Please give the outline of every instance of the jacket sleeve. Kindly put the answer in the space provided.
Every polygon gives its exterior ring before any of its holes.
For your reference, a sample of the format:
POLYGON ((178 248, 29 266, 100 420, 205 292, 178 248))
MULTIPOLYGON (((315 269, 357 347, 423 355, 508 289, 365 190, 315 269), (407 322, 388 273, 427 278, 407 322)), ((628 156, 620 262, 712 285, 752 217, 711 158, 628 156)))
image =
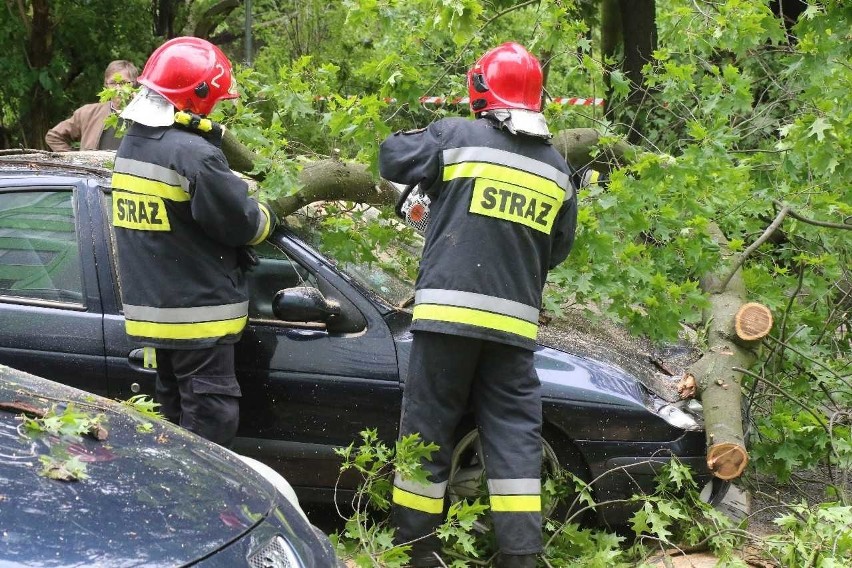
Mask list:
POLYGON ((77 109, 70 118, 62 121, 48 131, 45 136, 45 141, 51 150, 56 152, 69 151, 73 149, 71 143, 80 140, 82 134, 80 118, 80 109, 77 109))
POLYGON ((211 151, 202 158, 191 189, 191 209, 193 217, 212 238, 226 245, 235 246, 258 244, 267 238, 274 228, 274 216, 267 207, 248 196, 248 184, 231 171, 221 151, 211 146, 211 151))
POLYGON ((439 179, 441 170, 440 139, 440 120, 426 128, 409 131, 398 131, 387 138, 381 143, 379 151, 379 170, 382 177, 390 181, 406 185, 421 184, 421 189, 427 192, 434 200, 435 182, 439 179))
POLYGON ((570 252, 573 246, 577 223, 577 197, 575 192, 573 196, 563 204, 559 211, 555 220, 552 238, 550 261, 548 269, 552 269, 564 261, 570 252))

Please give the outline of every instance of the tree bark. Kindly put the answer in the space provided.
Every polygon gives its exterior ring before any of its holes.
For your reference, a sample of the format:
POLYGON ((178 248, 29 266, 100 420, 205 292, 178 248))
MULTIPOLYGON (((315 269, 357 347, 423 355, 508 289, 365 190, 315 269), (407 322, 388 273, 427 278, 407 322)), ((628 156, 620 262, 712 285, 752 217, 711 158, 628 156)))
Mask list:
MULTIPOLYGON (((735 479, 740 476, 748 463, 743 427, 741 382, 742 374, 734 369, 739 368, 747 369, 755 360, 755 355, 749 348, 743 346, 736 336, 736 317, 746 302, 747 293, 739 267, 720 291, 718 276, 710 275, 702 281, 702 288, 709 293, 710 307, 702 316, 707 334, 707 347, 704 356, 687 369, 686 375, 694 377, 703 406, 707 444, 707 465, 714 476, 725 480, 735 479)), ((713 236, 724 252, 729 252, 728 241, 718 227, 711 226, 713 236)))
MULTIPOLYGON (((299 173, 300 188, 296 194, 276 199, 272 204, 278 217, 284 217, 315 201, 330 200, 357 201, 375 205, 394 205, 398 191, 385 180, 375 181, 365 166, 355 163, 329 159, 310 163, 299 173)), ((606 174, 615 166, 630 163, 642 152, 640 148, 621 142, 601 151, 594 149, 601 137, 593 128, 577 128, 558 132, 553 139, 554 147, 576 168, 587 166, 606 174)), ((259 181, 264 179, 263 173, 252 173, 258 160, 258 156, 238 141, 231 132, 226 129, 222 144, 222 149, 232 169, 243 173, 259 181)))
POLYGON ((241 0, 222 0, 208 9, 207 9, 196 24, 193 35, 205 39, 209 40, 212 33, 233 10, 240 6, 241 0))
POLYGON ((574 128, 557 132, 552 141, 554 146, 574 168, 580 168, 588 166, 602 173, 608 174, 615 167, 631 163, 641 154, 642 150, 635 146, 621 141, 602 150, 595 149, 601 139, 599 133, 591 128, 574 128))
MULTIPOLYGON (((47 71, 53 52, 53 24, 49 0, 33 0, 31 16, 27 21, 25 14, 21 14, 29 33, 27 49, 28 66, 37 73, 47 71)), ((48 108, 49 94, 40 81, 36 81, 30 89, 29 101, 24 110, 21 123, 26 125, 23 142, 26 147, 41 149, 47 148, 42 134, 51 127, 48 108)))

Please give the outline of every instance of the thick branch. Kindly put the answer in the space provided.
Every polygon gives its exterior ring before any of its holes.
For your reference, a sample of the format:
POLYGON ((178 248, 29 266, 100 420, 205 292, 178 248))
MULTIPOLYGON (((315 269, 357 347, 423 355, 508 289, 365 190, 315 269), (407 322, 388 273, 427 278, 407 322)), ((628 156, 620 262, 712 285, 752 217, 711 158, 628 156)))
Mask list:
POLYGON ((642 152, 640 148, 621 141, 603 149, 597 149, 600 139, 600 134, 592 128, 574 128, 557 132, 552 141, 554 146, 574 168, 589 166, 596 170, 607 173, 611 171, 615 166, 629 164, 635 161, 642 152))
POLYGON ((208 39, 210 35, 215 29, 227 16, 231 12, 240 5, 240 0, 222 0, 205 11, 196 25, 194 31, 193 36, 208 39))
MULTIPOLYGON (((755 360, 754 353, 736 343, 734 334, 736 314, 746 302, 746 291, 739 264, 732 274, 727 278, 724 286, 715 285, 715 280, 711 274, 702 280, 702 287, 709 292, 710 307, 702 316, 708 330, 706 351, 702 358, 687 369, 687 374, 695 377, 704 409, 708 467, 715 476, 725 480, 739 477, 749 461, 745 445, 742 418, 741 374, 737 369, 748 368, 755 360)), ((709 230, 724 252, 728 252, 728 242, 721 230, 713 224, 709 230)))
POLYGON ((392 185, 383 180, 377 185, 372 175, 364 165, 329 159, 310 163, 301 170, 298 176, 299 190, 296 194, 279 198, 273 201, 272 205, 277 215, 284 217, 311 203, 322 201, 344 200, 375 205, 394 205, 398 193, 392 185))

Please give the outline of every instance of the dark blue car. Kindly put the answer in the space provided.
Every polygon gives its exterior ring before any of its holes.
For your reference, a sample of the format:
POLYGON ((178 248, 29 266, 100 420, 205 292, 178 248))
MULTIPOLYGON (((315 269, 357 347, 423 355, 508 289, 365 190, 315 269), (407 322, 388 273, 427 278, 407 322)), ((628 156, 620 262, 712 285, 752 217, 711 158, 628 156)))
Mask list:
MULTIPOLYGON (((251 288, 250 322, 237 349, 237 373, 243 392, 240 428, 234 449, 272 466, 289 480, 303 501, 331 501, 339 473, 334 448, 351 444, 365 428, 377 428, 382 439, 395 440, 410 343, 411 310, 402 307, 412 287, 374 266, 343 266, 312 248, 309 224, 299 229, 283 226, 257 250, 262 263, 248 274, 251 288)), ((153 393, 155 371, 143 367, 142 346, 126 338, 110 225, 110 153, 70 154, 29 153, 0 158, 0 362, 110 398, 125 399, 137 393, 153 393)), ((708 476, 704 457, 705 441, 698 404, 668 403, 620 368, 544 346, 535 355, 543 390, 546 469, 560 464, 586 480, 593 480, 598 500, 619 499, 653 487, 654 466, 675 456, 692 465, 700 479, 708 476)), ((482 474, 473 422, 467 421, 458 433, 450 495, 463 496, 477 492, 482 474)), ((604 521, 622 523, 627 510, 615 505, 598 511, 604 521)), ((338 489, 351 489, 357 479, 343 477, 338 489)))
POLYGON ((309 523, 280 477, 271 482, 235 454, 161 419, 153 418, 116 402, 0 365, 0 567, 157 567, 197 566, 207 568, 335 568, 339 566, 329 539, 309 523), (44 426, 73 415, 98 422, 97 431, 76 434, 44 426), (43 423, 39 428, 27 428, 25 419, 43 423), (273 483, 284 486, 282 492, 273 483))

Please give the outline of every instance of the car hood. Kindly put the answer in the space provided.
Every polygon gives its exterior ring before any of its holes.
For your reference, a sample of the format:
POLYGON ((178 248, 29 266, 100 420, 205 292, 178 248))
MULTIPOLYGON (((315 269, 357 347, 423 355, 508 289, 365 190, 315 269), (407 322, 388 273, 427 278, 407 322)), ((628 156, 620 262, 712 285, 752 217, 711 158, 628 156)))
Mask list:
POLYGON ((535 367, 542 385, 542 398, 550 398, 579 401, 601 405, 645 408, 646 395, 639 383, 623 371, 607 364, 573 355, 553 348, 541 347, 534 353, 535 367))
POLYGON ((212 553, 235 540, 268 515, 277 497, 273 487, 229 452, 163 420, 152 419, 122 404, 0 366, 0 419, 0 563, 25 566, 151 566, 184 565, 212 553), (29 406, 41 410, 70 404, 78 411, 91 415, 102 414, 108 437, 101 442, 89 436, 75 437, 27 431, 22 425, 20 409, 29 406), (46 455, 62 461, 75 456, 86 465, 87 478, 77 481, 52 480, 40 474, 46 455))
MULTIPOLYGON (((644 412, 648 410, 648 396, 639 382, 629 374, 617 367, 552 348, 539 346, 534 355, 534 362, 542 387, 542 396, 546 399, 572 400, 581 402, 640 409, 644 412)), ((404 382, 408 374, 407 370, 413 336, 409 328, 410 315, 398 310, 385 319, 394 331, 400 369, 400 376, 404 382)))

